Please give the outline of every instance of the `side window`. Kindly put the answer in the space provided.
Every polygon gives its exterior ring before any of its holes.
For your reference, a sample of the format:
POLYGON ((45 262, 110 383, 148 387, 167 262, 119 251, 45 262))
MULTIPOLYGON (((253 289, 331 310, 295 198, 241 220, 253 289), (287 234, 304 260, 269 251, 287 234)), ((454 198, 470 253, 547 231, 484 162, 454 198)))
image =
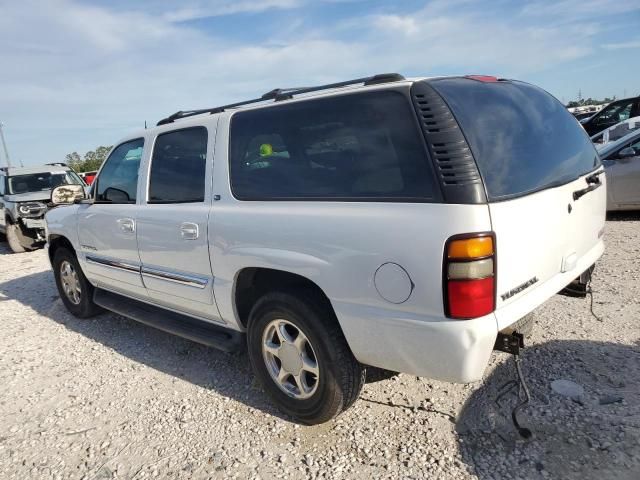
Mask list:
POLYGON ((630 117, 631 108, 634 102, 630 100, 629 102, 609 106, 604 109, 601 114, 597 117, 596 122, 597 124, 610 123, 617 123, 626 120, 630 117))
POLYGON ((95 187, 96 191, 95 201, 99 203, 135 203, 139 167, 144 143, 144 139, 136 139, 120 145, 110 154, 96 181, 95 187))
POLYGON ((4 196, 5 192, 5 176, 0 176, 0 196, 4 196))
POLYGON ((151 163, 148 196, 148 203, 180 203, 203 202, 205 193, 205 179, 207 144, 208 133, 206 127, 194 127, 162 134, 157 137, 154 148, 151 163))
POLYGON ((433 176, 410 102, 400 92, 384 91, 331 97, 279 106, 235 113, 232 120, 230 146, 230 170, 232 190, 235 196, 241 200, 286 199, 340 200, 351 201, 365 200, 430 201, 434 196, 433 176))

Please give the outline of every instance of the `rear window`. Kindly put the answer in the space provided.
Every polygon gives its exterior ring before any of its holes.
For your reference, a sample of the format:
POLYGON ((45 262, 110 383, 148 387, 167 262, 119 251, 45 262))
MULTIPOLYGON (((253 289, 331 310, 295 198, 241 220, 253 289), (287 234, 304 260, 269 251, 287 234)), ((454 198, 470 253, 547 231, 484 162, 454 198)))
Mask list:
POLYGON ((207 144, 208 133, 206 127, 194 127, 161 134, 157 137, 151 162, 148 198, 148 203, 180 203, 203 202, 205 195, 205 179, 207 144))
POLYGON ((231 183, 234 195, 241 200, 285 200, 289 199, 322 200, 429 201, 434 195, 433 179, 415 117, 408 100, 401 92, 381 91, 331 97, 236 113, 232 119, 230 149, 230 165, 231 183))
POLYGON ((486 185, 489 200, 502 200, 567 183, 594 169, 599 162, 594 146, 587 135, 575 119, 560 102, 543 90, 528 84, 513 81, 490 83, 460 78, 433 80, 432 85, 445 99, 459 123, 470 146, 486 185))

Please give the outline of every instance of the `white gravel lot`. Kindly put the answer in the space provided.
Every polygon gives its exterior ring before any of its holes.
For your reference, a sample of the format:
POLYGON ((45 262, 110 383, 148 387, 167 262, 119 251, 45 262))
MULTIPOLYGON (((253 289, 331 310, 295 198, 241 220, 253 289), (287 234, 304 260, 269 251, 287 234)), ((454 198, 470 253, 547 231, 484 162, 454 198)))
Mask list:
POLYGON ((279 415, 253 381, 246 354, 230 356, 108 313, 89 320, 78 320, 67 313, 59 299, 44 251, 14 255, 0 242, 0 479, 211 478, 411 478, 640 479, 640 214, 617 214, 606 223, 607 250, 594 275, 595 311, 601 322, 590 315, 588 301, 557 296, 539 310, 537 328, 523 356, 523 368, 533 394, 532 404, 520 414, 521 421, 535 432, 534 440, 524 441, 514 432, 509 417, 513 396, 496 405, 494 400, 500 387, 514 376, 513 362, 507 354, 495 354, 482 382, 470 385, 453 385, 405 375, 367 385, 355 406, 336 420, 322 426, 302 427, 279 415), (556 379, 572 380, 584 388, 583 396, 572 399, 553 393, 549 384, 556 379))

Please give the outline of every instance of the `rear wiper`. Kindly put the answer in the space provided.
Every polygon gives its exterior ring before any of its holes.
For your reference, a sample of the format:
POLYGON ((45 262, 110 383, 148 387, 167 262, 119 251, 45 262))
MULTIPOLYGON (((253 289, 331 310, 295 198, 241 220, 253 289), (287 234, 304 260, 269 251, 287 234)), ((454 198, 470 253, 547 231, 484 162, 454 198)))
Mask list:
POLYGON ((600 187, 602 183, 598 177, 598 176, 602 172, 598 172, 585 179, 591 185, 587 187, 573 192, 573 197, 574 201, 579 199, 586 194, 600 187))

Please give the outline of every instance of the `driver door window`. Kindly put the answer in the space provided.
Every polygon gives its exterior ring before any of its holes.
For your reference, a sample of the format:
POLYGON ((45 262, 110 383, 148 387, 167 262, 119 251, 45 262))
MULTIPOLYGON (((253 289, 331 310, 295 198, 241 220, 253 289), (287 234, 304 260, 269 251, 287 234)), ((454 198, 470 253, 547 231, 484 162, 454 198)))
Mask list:
POLYGON ((633 101, 628 102, 617 105, 613 105, 605 108, 601 114, 597 119, 597 124, 609 124, 613 125, 622 121, 626 120, 630 117, 631 109, 633 101))
POLYGON ((143 149, 144 139, 137 139, 122 144, 115 149, 106 161, 105 165, 99 175, 95 189, 96 193, 95 199, 96 203, 128 204, 136 202, 136 192, 137 188, 139 167, 143 149))

